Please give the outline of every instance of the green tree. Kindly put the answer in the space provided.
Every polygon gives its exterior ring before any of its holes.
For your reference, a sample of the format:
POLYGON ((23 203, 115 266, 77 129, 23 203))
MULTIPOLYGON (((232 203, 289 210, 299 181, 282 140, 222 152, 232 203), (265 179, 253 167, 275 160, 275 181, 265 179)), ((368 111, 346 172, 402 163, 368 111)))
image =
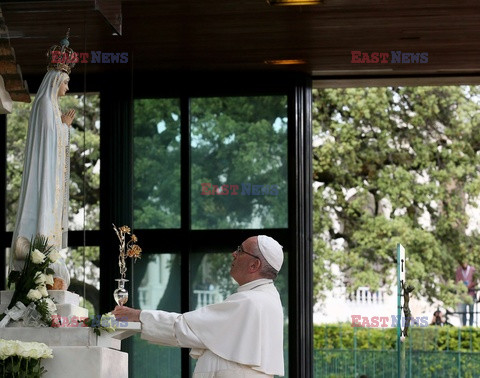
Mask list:
MULTIPOLYGON (((191 224, 194 229, 287 227, 287 147, 286 98, 282 96, 261 96, 257 97, 199 98, 191 99, 190 122, 191 167, 186 166, 182 169, 190 169, 191 179, 191 224), (218 186, 228 185, 229 195, 202 195, 202 182, 218 186), (242 184, 262 185, 262 189, 268 191, 267 195, 242 195, 242 184), (238 195, 232 195, 231 185, 238 185, 238 195), (271 195, 272 185, 279 189, 276 194, 271 195)), ((144 99, 135 101, 134 134, 134 228, 180 228, 180 105, 178 99, 144 99)))
POLYGON ((314 222, 315 278, 317 295, 334 284, 331 264, 338 264, 345 280, 346 286, 351 292, 360 286, 368 286, 373 289, 392 284, 395 278, 392 272, 396 262, 395 247, 397 242, 404 245, 407 252, 407 281, 415 286, 417 295, 424 295, 430 300, 439 299, 452 306, 458 299, 457 293, 464 294, 464 288, 454 284, 455 270, 462 255, 468 254, 470 262, 480 268, 479 237, 477 230, 468 230, 469 220, 467 205, 476 207, 480 189, 479 170, 480 148, 480 135, 477 131, 480 119, 479 87, 401 87, 315 90, 313 103, 314 153, 314 222))
MULTIPOLYGON (((286 227, 288 214, 287 197, 287 104, 285 96, 254 96, 256 97, 194 98, 190 100, 190 142, 191 162, 181 167, 180 156, 181 137, 188 137, 180 131, 180 103, 178 99, 144 99, 134 101, 134 228, 180 228, 180 169, 189 171, 191 179, 191 229, 213 229, 286 227), (238 185, 237 195, 202 195, 202 182, 214 185, 238 185), (242 183, 267 186, 269 191, 273 185, 278 186, 278 195, 242 195, 242 183)), ((192 265, 192 285, 205 286, 207 278, 203 276, 202 262, 210 268, 209 282, 221 290, 224 297, 232 292, 235 285, 230 278, 228 267, 231 262, 231 250, 224 254, 195 251, 197 264, 192 265)), ((160 303, 161 308, 170 305, 169 293, 171 286, 173 295, 177 295, 178 284, 172 273, 165 296, 160 303)), ((172 259, 172 272, 179 272, 179 257, 172 259)))
POLYGON ((180 103, 178 99, 141 99, 134 102, 134 182, 133 187, 134 209, 134 229, 144 228, 148 229, 157 228, 180 228, 180 103))

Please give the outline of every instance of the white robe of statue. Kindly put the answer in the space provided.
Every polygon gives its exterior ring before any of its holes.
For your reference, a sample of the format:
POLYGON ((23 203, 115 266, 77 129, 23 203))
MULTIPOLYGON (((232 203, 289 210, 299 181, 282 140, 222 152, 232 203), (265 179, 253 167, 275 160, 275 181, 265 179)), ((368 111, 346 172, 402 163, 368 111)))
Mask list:
POLYGON ((151 342, 163 345, 191 348, 190 355, 197 360, 193 378, 215 378, 225 377, 233 378, 284 376, 283 312, 279 294, 271 279, 259 279, 240 286, 237 293, 231 295, 223 302, 211 305, 183 314, 160 311, 141 310, 140 317, 142 328, 141 337, 151 342))
POLYGON ((29 242, 38 234, 48 237, 49 244, 54 246, 58 250, 67 247, 70 164, 69 153, 69 127, 62 122, 57 97, 60 84, 69 77, 63 71, 50 70, 45 75, 33 103, 29 121, 25 152, 25 157, 17 216, 12 241, 12 251, 10 259, 10 269, 20 270, 27 253, 29 242))

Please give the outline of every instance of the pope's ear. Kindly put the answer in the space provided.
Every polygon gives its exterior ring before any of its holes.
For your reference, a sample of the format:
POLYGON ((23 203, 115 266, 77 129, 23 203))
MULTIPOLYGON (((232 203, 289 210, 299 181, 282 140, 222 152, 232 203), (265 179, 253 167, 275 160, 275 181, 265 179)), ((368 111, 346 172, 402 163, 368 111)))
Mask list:
POLYGON ((249 266, 250 272, 253 273, 257 271, 261 268, 261 261, 258 259, 253 259, 255 260, 251 262, 249 266))

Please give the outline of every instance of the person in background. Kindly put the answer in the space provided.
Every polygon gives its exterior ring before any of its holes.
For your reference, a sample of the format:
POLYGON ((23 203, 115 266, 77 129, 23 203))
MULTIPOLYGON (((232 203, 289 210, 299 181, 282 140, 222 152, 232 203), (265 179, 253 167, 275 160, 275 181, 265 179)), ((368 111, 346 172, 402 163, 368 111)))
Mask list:
POLYGON ((445 325, 445 320, 443 315, 441 311, 440 310, 436 310, 433 315, 433 318, 430 324, 430 325, 434 325, 441 326, 445 325))
POLYGON ((462 315, 462 324, 464 327, 467 323, 467 308, 468 306, 469 320, 469 325, 473 326, 474 305, 476 297, 476 290, 475 269, 473 266, 469 265, 467 259, 463 258, 460 262, 460 266, 456 269, 456 283, 462 282, 467 288, 468 295, 470 296, 472 300, 462 302, 459 306, 459 311, 462 315))

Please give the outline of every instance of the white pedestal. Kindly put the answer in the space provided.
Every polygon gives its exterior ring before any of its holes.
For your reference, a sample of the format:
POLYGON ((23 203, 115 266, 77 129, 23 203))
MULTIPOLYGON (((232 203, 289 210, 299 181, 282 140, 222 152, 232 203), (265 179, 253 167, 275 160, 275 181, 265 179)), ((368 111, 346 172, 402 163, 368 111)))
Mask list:
POLYGON ((55 328, 9 327, 0 329, 0 338, 8 340, 33 341, 46 343, 53 351, 54 359, 43 359, 43 364, 48 371, 45 377, 54 378, 128 378, 128 354, 120 351, 122 340, 136 333, 141 331, 141 324, 137 322, 125 322, 112 333, 101 332, 101 336, 97 336, 91 328, 84 327, 72 328, 55 328))
POLYGON ((44 366, 47 371, 44 378, 128 378, 128 354, 120 351, 108 348, 92 346, 88 347, 74 346, 59 346, 52 347, 54 358, 42 360, 44 366))
MULTIPOLYGON (((53 300, 56 305, 57 309, 57 315, 61 317, 70 317, 74 316, 82 318, 88 317, 88 310, 84 308, 79 306, 80 299, 79 295, 75 293, 62 290, 48 290, 49 297, 53 300)), ((4 313, 11 301, 14 292, 11 290, 4 290, 0 292, 0 313, 4 313)))

